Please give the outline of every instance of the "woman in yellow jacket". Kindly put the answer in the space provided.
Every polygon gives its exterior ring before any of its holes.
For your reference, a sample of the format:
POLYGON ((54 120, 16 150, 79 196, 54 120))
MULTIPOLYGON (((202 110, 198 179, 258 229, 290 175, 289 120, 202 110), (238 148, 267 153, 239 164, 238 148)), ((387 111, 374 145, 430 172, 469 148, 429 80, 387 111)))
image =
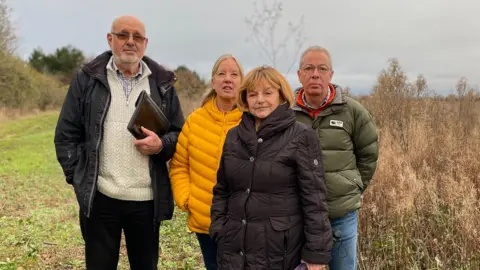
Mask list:
POLYGON ((238 89, 244 77, 242 67, 235 57, 229 54, 225 54, 218 58, 212 70, 211 88, 207 92, 199 108, 189 115, 179 135, 176 151, 170 163, 169 172, 175 201, 177 206, 184 211, 188 212, 188 228, 196 233, 207 270, 216 269, 216 244, 208 235, 210 224, 210 211, 213 194, 213 188, 216 183, 216 178, 225 138, 228 131, 240 122, 242 114, 236 107, 237 102, 236 98, 238 89))

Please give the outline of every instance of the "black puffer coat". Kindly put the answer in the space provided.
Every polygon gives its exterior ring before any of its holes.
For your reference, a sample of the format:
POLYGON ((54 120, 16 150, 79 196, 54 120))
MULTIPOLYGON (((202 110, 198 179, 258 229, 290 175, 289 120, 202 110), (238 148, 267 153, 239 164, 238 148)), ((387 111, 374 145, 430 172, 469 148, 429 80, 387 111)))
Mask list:
POLYGON ((210 235, 218 244, 217 264, 219 269, 294 269, 302 259, 310 263, 325 264, 329 263, 332 243, 332 234, 328 216, 325 191, 324 172, 320 148, 316 132, 295 120, 295 114, 286 103, 281 105, 264 120, 256 133, 254 119, 250 113, 244 113, 240 124, 229 131, 225 142, 212 204, 210 235))

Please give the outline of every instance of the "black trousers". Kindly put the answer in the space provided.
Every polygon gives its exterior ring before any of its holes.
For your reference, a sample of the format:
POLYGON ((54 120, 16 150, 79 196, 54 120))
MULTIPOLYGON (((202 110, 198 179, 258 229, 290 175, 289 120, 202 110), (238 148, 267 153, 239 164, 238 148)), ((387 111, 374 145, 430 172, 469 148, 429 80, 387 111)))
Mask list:
POLYGON ((159 225, 154 226, 153 219, 153 201, 124 201, 115 199, 108 197, 97 191, 94 201, 90 218, 87 218, 80 212, 80 225, 83 238, 85 242, 85 251, 86 265, 88 270, 116 270, 118 263, 122 229, 124 230, 128 258, 130 265, 130 269, 134 270, 139 269, 144 270, 157 269, 159 254, 159 225))
POLYGON ((197 238, 202 252, 203 259, 206 269, 207 270, 216 270, 217 268, 217 247, 216 242, 212 240, 208 234, 196 233, 197 238))

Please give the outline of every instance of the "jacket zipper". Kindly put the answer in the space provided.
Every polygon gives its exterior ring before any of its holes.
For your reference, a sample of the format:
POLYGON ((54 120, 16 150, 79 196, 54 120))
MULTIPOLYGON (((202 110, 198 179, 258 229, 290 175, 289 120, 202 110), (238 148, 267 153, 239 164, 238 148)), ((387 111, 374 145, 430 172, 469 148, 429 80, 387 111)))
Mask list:
POLYGON ((284 267, 282 267, 286 270, 287 270, 287 243, 288 245, 287 240, 287 231, 284 231, 284 257, 283 255, 284 267))
POLYGON ((87 217, 90 217, 91 207, 92 205, 94 192, 96 191, 96 186, 98 179, 99 156, 100 143, 101 143, 103 136, 103 126, 106 114, 109 108, 111 99, 111 95, 108 91, 107 103, 101 117, 100 124, 99 137, 97 141, 96 150, 96 162, 95 167, 94 180, 91 191, 88 206, 87 213, 87 217))

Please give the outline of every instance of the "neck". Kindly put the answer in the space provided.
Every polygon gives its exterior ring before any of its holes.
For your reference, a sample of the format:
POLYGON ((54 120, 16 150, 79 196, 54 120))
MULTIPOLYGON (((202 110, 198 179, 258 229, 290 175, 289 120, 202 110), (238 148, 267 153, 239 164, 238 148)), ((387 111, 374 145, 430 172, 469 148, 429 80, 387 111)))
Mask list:
POLYGON ((216 104, 218 109, 223 112, 227 112, 233 110, 233 109, 235 105, 235 100, 233 99, 223 99, 217 96, 216 100, 216 104))
POLYGON ((138 73, 138 72, 140 68, 140 64, 139 62, 133 63, 120 63, 114 59, 115 63, 115 64, 119 70, 120 70, 124 77, 128 79, 138 73))
POLYGON ((317 109, 321 107, 327 95, 328 91, 328 90, 323 93, 319 95, 307 95, 305 92, 305 97, 307 104, 314 108, 317 109))

